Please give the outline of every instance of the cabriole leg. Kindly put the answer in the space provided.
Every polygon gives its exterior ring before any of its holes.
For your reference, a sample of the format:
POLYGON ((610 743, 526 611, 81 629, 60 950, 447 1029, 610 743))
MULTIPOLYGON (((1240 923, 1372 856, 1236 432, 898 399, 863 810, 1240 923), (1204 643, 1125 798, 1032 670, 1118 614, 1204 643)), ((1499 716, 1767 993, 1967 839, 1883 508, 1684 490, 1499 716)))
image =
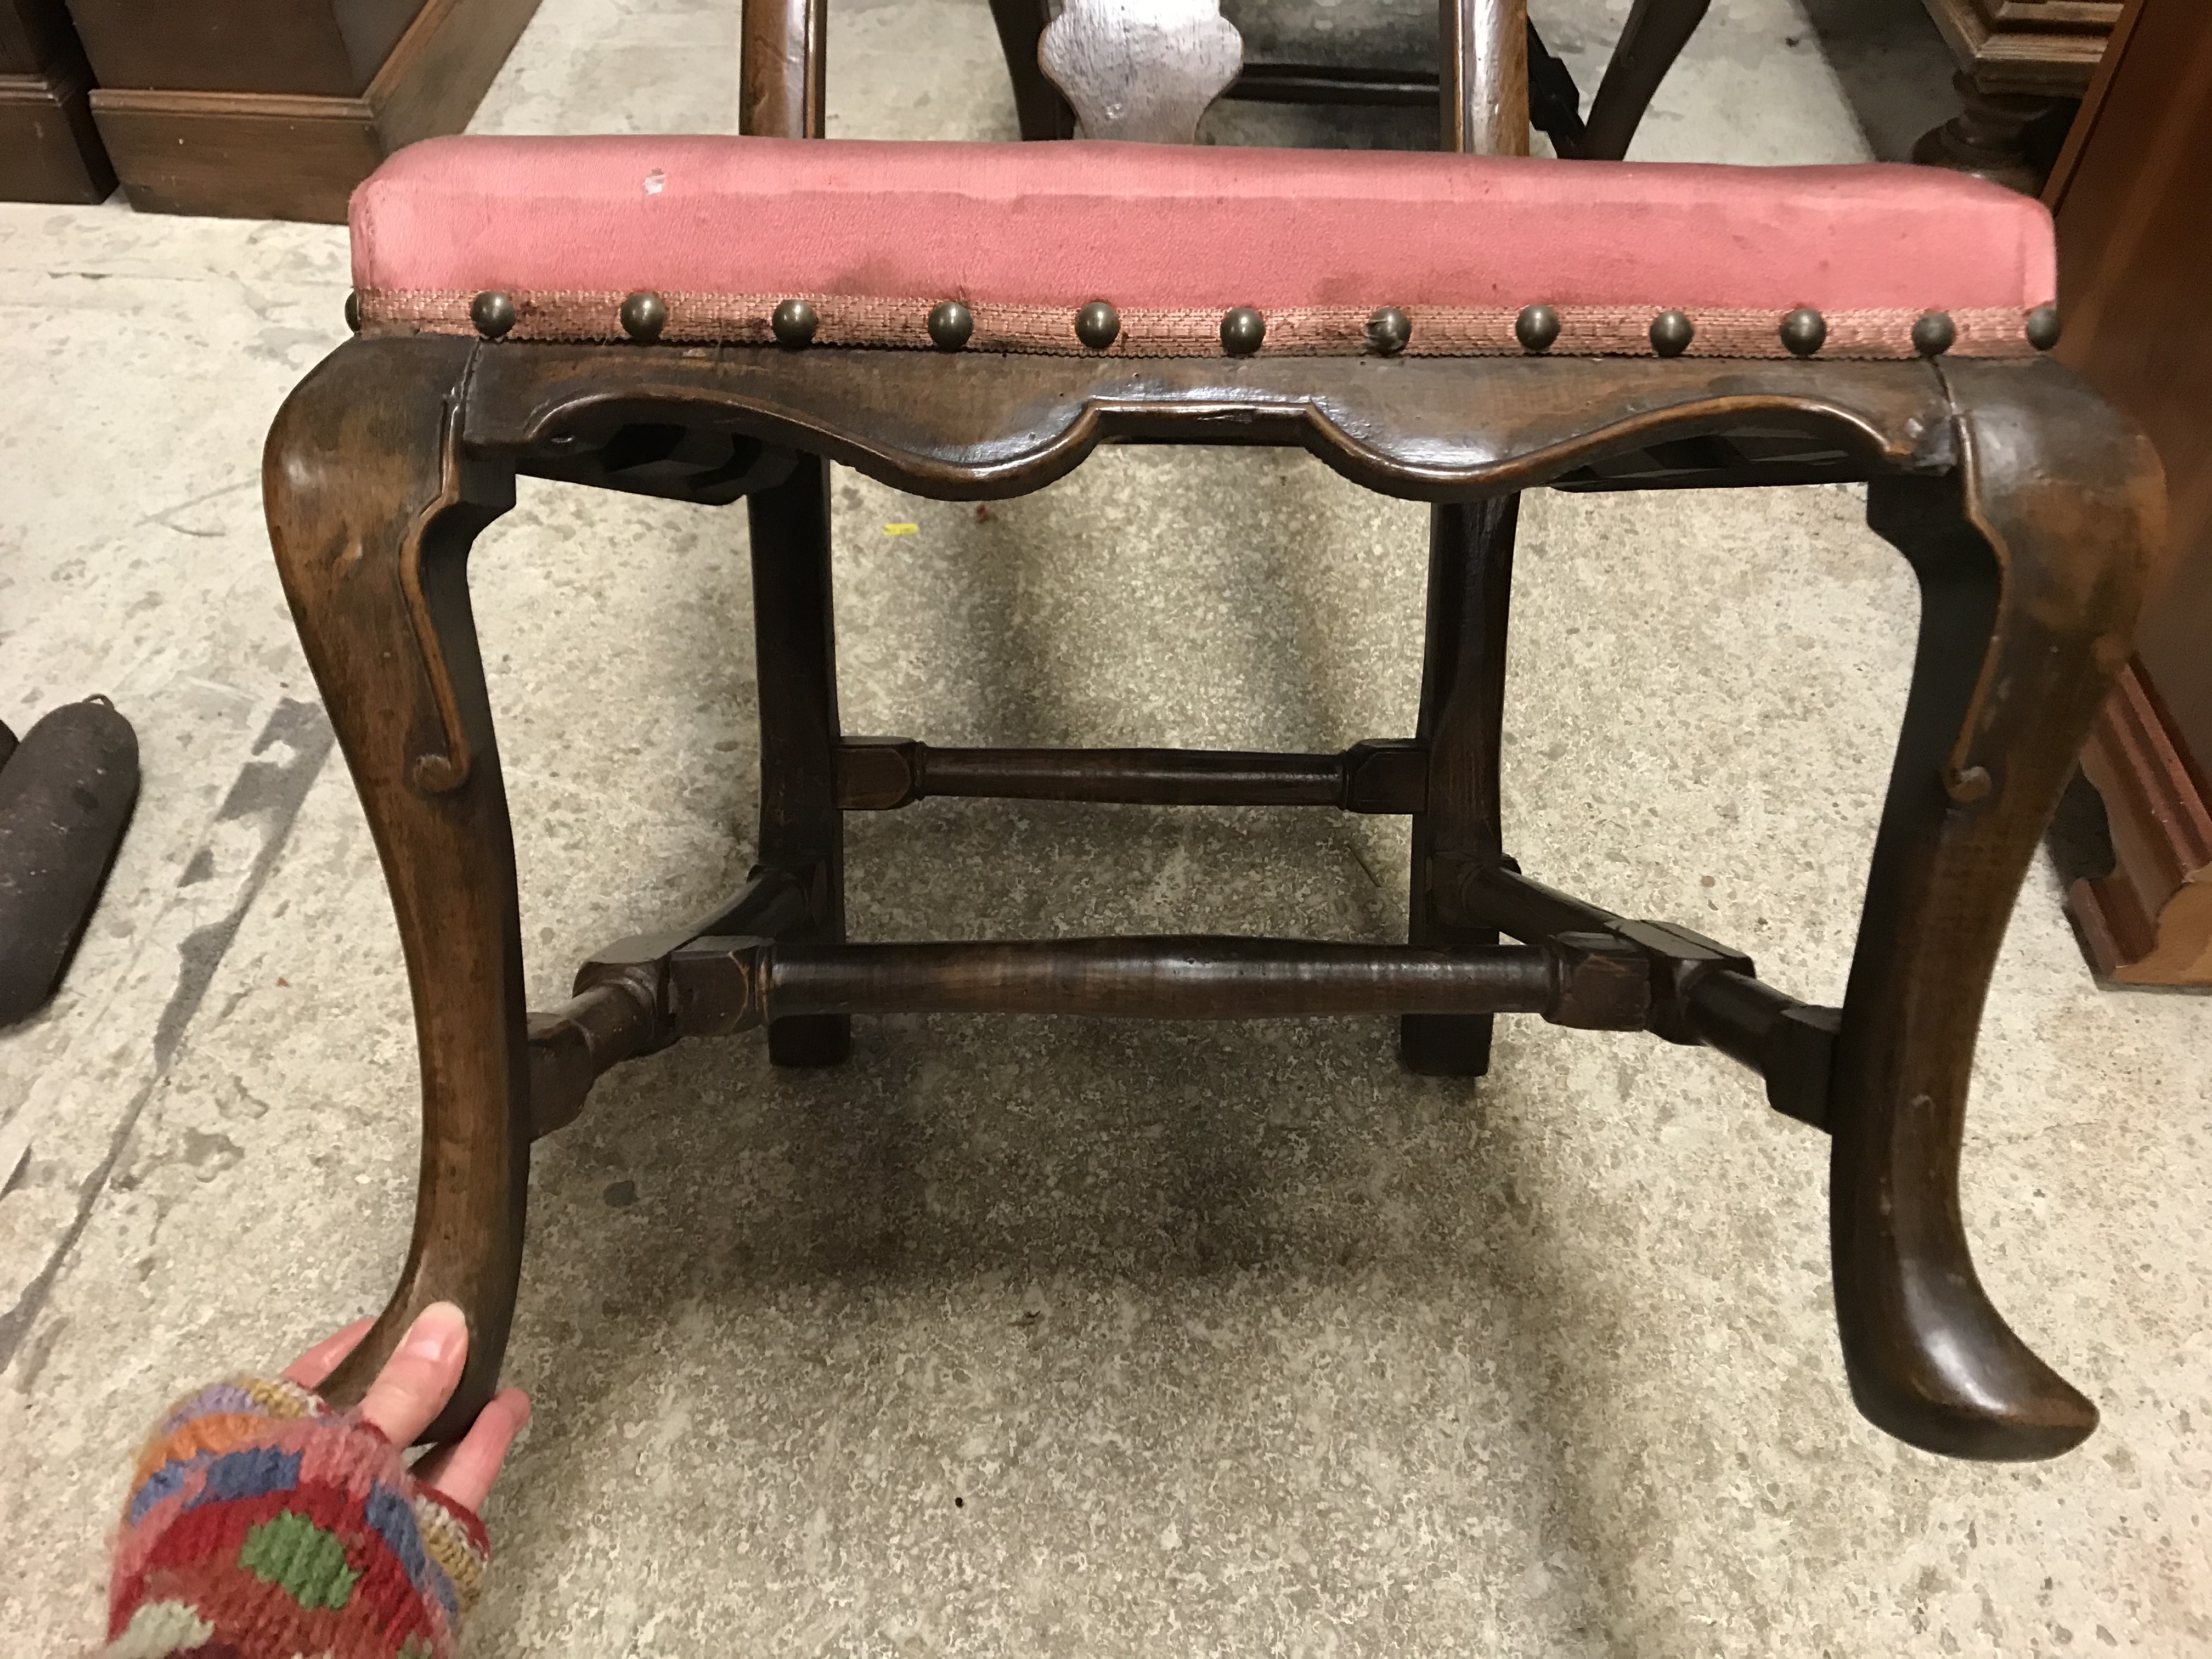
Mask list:
POLYGON ((2055 364, 2002 368, 1961 363, 1946 367, 1963 404, 1960 466, 1948 477, 1883 479, 1871 487, 1869 522, 1907 556, 1919 577, 1923 608, 1913 682, 1871 870, 1830 1091, 1832 1255, 1842 1344, 1856 1401, 1874 1423, 1923 1449, 1983 1460, 2046 1457, 2070 1449, 2094 1429, 2095 1408, 2029 1350, 1992 1306, 1977 1278, 1963 1231, 1958 1184, 1966 1099, 1980 1013, 2014 901, 2095 713, 2124 659, 2148 553, 2160 544, 2160 486, 2149 450, 2055 364))
POLYGON ((465 561, 475 534, 513 502, 513 470, 466 461, 459 450, 459 404, 473 343, 428 337, 353 341, 323 362, 284 404, 265 447, 264 494, 273 545, 298 629, 380 854, 408 967, 420 1049, 423 1121, 420 1181, 412 1241, 398 1285, 374 1328, 324 1389, 338 1403, 356 1401, 423 1305, 444 1298, 464 1310, 471 1334, 465 1376, 426 1440, 459 1435, 495 1391, 516 1297, 523 1239, 530 1136, 521 957, 511 832, 466 584, 465 561))
MULTIPOLYGON (((1501 854, 1499 760, 1510 583, 1519 497, 1507 495, 1474 503, 1439 505, 1432 509, 1423 679, 1416 737, 1428 756, 1425 810, 1413 817, 1409 944, 1445 950, 1497 945, 1496 930, 1454 927, 1440 920, 1431 885, 1432 860, 1441 856, 1489 860, 1501 854)), ((1490 1015, 1409 1015, 1401 1020, 1401 1055, 1408 1069, 1425 1075, 1480 1076, 1488 1069, 1493 1019, 1490 1015)))

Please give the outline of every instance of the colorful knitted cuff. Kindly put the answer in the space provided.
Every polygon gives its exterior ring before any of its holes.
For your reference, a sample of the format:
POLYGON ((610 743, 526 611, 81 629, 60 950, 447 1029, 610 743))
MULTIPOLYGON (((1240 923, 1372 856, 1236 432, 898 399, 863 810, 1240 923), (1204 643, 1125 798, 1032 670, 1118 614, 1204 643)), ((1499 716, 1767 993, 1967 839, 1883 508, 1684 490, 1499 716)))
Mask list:
POLYGON ((353 1413, 337 1413, 316 1395, 288 1382, 239 1376, 205 1388, 170 1409, 139 1457, 117 1544, 110 1599, 109 1643, 100 1659, 454 1659, 460 1624, 477 1597, 489 1551, 478 1517, 414 1480, 398 1448, 353 1413))

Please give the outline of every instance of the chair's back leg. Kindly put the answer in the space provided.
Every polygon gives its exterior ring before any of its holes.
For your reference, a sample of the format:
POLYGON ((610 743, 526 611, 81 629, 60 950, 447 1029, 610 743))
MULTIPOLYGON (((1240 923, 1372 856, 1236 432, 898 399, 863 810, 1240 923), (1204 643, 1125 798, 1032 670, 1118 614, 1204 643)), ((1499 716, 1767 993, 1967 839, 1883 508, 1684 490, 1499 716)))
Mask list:
MULTIPOLYGON (((1510 495, 1471 504, 1445 504, 1432 507, 1422 689, 1416 733, 1428 757, 1425 810, 1413 817, 1408 942, 1437 949, 1495 945, 1496 931, 1450 927, 1438 920, 1430 883, 1431 857, 1437 853, 1495 858, 1500 852, 1498 767, 1509 604, 1519 497, 1510 495)), ((1439 0, 1441 149, 1473 154, 1527 155, 1528 148, 1526 62, 1527 14, 1524 0, 1439 0)), ((1488 1070, 1493 1017, 1415 1015, 1401 1019, 1400 1056, 1408 1069, 1426 1075, 1480 1076, 1488 1070)))
POLYGON ((1711 0, 1636 0, 1594 98, 1577 155, 1579 159, 1622 160, 1656 91, 1708 11, 1711 0))
POLYGON ((741 19, 739 131, 741 134, 797 138, 823 137, 825 131, 827 0, 744 0, 741 19))
MULTIPOLYGON (((1511 574, 1519 501, 1518 495, 1432 508, 1422 691, 1415 734, 1427 758, 1425 809, 1413 817, 1409 944, 1445 951, 1498 944, 1496 931, 1450 927, 1438 919, 1430 879, 1433 855, 1492 860, 1502 852, 1499 797, 1499 757, 1511 574)), ((1407 1068, 1425 1075, 1478 1076, 1487 1071, 1494 1018, 1488 1015, 1407 1015, 1401 1020, 1401 1055, 1407 1068)))
POLYGON ((1980 1286, 1964 1237, 1958 1182, 1966 1102, 1983 1006, 2014 902, 2095 713, 2124 661, 2148 558, 2160 542, 2157 462, 2081 385, 2054 369, 2046 377, 1960 364, 1945 372, 1962 389, 1961 468, 1951 476, 1879 479, 1869 491, 1869 522, 1910 557, 1920 580, 1923 609, 1918 659, 1875 854, 1837 1048, 1829 1098, 1832 1271, 1842 1344, 1856 1401, 1874 1423, 1924 1449, 1978 1458, 2039 1458, 2069 1449, 2094 1429, 2095 1409, 2015 1336, 1980 1286))
POLYGON ((1028 141, 1073 138, 1076 125, 1073 111, 1039 67, 1038 43, 1051 17, 1046 0, 991 0, 991 8, 1014 93, 1020 137, 1028 141))
MULTIPOLYGON (((749 497, 761 743, 759 854, 762 864, 792 876, 807 897, 806 925, 783 936, 795 942, 834 944, 843 942, 842 823, 836 794, 836 760, 840 738, 836 674, 828 463, 818 456, 801 455, 787 480, 749 497)), ((817 1015, 773 1021, 769 1027, 769 1057, 779 1066, 832 1065, 848 1057, 850 1043, 849 1016, 817 1015)))
POLYGON ((466 551, 478 529, 513 502, 513 471, 463 459, 455 409, 474 342, 428 338, 354 341, 317 368, 285 403, 265 447, 264 494, 274 550, 302 642, 380 854, 407 963, 420 1051, 423 1130, 414 1234, 399 1282, 380 1320, 323 1390, 340 1405, 357 1400, 424 1305, 442 1298, 463 1310, 471 1335, 465 1376, 426 1439, 460 1434, 494 1393, 515 1300, 520 1264, 531 1135, 524 993, 514 848, 465 580, 466 551))
POLYGON ((1439 88, 1440 143, 1442 150, 1478 155, 1527 155, 1529 147, 1526 0, 1439 0, 1440 65, 1439 88))

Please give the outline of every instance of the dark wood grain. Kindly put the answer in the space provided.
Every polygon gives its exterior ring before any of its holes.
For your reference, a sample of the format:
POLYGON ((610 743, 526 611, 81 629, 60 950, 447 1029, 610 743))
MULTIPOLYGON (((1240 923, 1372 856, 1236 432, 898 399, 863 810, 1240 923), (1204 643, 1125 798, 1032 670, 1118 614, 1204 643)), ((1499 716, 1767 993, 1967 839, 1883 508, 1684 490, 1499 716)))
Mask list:
MULTIPOLYGON (((749 498, 760 738, 759 857, 763 865, 788 877, 806 898, 809 921, 783 936, 799 941, 835 944, 844 939, 843 826, 838 803, 839 719, 837 703, 828 466, 818 456, 803 453, 787 479, 749 498)), ((850 1052, 850 1021, 827 1013, 775 1021, 768 1030, 771 1059, 781 1066, 837 1064, 850 1052)))
POLYGON ((1924 1449, 1983 1459, 2048 1456, 2077 1443, 2094 1428, 2095 1408, 2021 1343, 1982 1291, 1966 1242, 1957 1188, 1964 1115, 1979 1017, 2012 904, 2092 720, 2124 661, 2149 560, 2161 541, 2162 489, 2149 446, 2069 379, 2001 374, 1961 362, 1947 368, 1957 400, 1961 464, 1943 477, 1878 478, 1869 495, 1869 523, 1906 555, 1919 578, 1923 605, 1919 653, 1875 849, 1837 1050, 1830 1104, 1832 1243, 1838 1322, 1855 1399, 1875 1424, 1924 1449))
POLYGON ((2183 0, 2136 0, 2124 16, 2045 198, 2056 214, 2063 334, 2056 353, 2146 430, 2162 459, 2173 503, 2167 566, 2136 635, 2137 684, 2100 720, 2083 760, 2105 802, 2119 868, 2112 882, 2076 887, 2075 909, 2103 972, 2122 983, 2212 986, 2212 858, 2194 828, 2212 817, 2212 425, 2200 387, 2212 381, 2212 328, 2206 327, 2204 295, 2212 269, 2212 214, 2206 210, 2204 179, 2212 169, 2212 35, 2201 9, 2183 0))
MULTIPOLYGON (((1631 939, 1572 933, 1534 945, 1446 953, 1344 942, 1209 936, 820 945, 746 935, 687 935, 679 931, 627 939, 598 952, 579 975, 579 994, 557 1010, 530 1016, 529 1040, 535 1133, 552 1133, 577 1117, 595 1080, 615 1065, 688 1037, 719 1036, 811 1018, 902 1013, 974 1013, 1178 1019, 1238 1019, 1423 1012, 1436 1015, 1539 1013, 1550 1023, 1584 1029, 1637 1030, 1653 1018, 1653 977, 1647 957, 1631 939)), ((1744 980, 1762 1010, 1792 1006, 1785 997, 1744 980)))
POLYGON ((71 0, 71 9, 101 85, 114 88, 352 97, 363 93, 425 0, 164 0, 157 5, 134 0, 71 0))
POLYGON ((380 165, 387 151, 377 134, 374 112, 364 98, 102 89, 96 88, 90 99, 99 128, 132 207, 139 211, 343 223, 351 191, 380 165))
POLYGON ((295 620, 382 860, 408 967, 420 1052, 423 1135, 415 1228, 398 1288, 378 1322, 324 1389, 338 1404, 356 1401, 423 1305, 450 1299, 467 1316, 471 1337, 465 1376, 427 1438, 447 1438, 465 1428, 495 1389, 520 1276, 531 1130, 521 956, 512 836, 465 575, 474 535, 513 501, 512 468, 469 461, 457 442, 463 380, 473 350, 465 341, 364 342, 325 361, 288 398, 269 437, 263 478, 272 543, 295 620), (459 782, 426 788, 421 763, 451 751, 437 680, 442 677, 465 732, 470 763, 459 782), (432 622, 436 674, 426 661, 412 586, 432 622))
POLYGON ((82 47, 64 0, 0 0, 0 77, 33 75, 50 64, 83 58, 82 47))
POLYGON ((422 139, 462 131, 537 10, 538 0, 426 0, 414 23, 395 45, 366 90, 380 141, 387 155, 422 139))
POLYGON ((1526 155, 1529 149, 1526 0, 1439 0, 1440 73, 1440 149, 1475 155, 1526 155))
MULTIPOLYGON (((785 450, 812 448, 896 488, 947 500, 985 500, 1026 494, 1067 473, 1101 441, 1126 439, 1304 447, 1361 486, 1416 501, 1469 500, 1569 477, 1621 487, 1803 480, 1802 471, 1751 464, 1731 472, 1728 455, 1789 457, 1794 446, 1766 436, 1743 437, 1741 450, 1696 447, 1686 441, 1735 434, 1797 433, 1794 447, 1833 458, 1817 476, 1844 482, 1900 465, 1940 471, 1954 459, 1942 377, 1929 364, 1705 360, 1268 358, 1122 361, 859 349, 799 353, 750 346, 643 352, 592 346, 501 344, 486 349, 471 383, 470 443, 550 468, 611 439, 629 419, 738 433, 785 450), (1690 453, 1644 468, 1630 464, 1671 444, 1690 453)), ((1998 373, 2066 374, 2049 362, 2021 362, 1998 373)))
POLYGON ((1151 749, 1082 750, 969 749, 938 746, 905 739, 846 738, 839 750, 839 805, 847 811, 890 810, 933 796, 1175 805, 1328 806, 1370 813, 1419 812, 1426 793, 1426 762, 1418 743, 1369 741, 1338 754, 1281 754, 1151 749))
POLYGON ((1762 1074, 1771 1106, 1816 1127, 1826 1127, 1834 1042, 1841 1011, 1807 1003, 1759 981, 1748 956, 1675 924, 1630 919, 1533 880, 1500 854, 1444 853, 1432 857, 1425 872, 1432 904, 1444 921, 1466 928, 1485 927, 1533 941, 1598 936, 1636 953, 1650 981, 1650 1006, 1644 1027, 1669 1042, 1712 1046, 1762 1074))
POLYGON ((0 75, 0 200, 86 204, 104 201, 115 187, 115 174, 91 112, 89 76, 78 64, 61 64, 22 75, 0 75))
MULTIPOLYGON (((1455 925, 1438 914, 1431 874, 1439 856, 1493 860, 1503 855, 1499 769, 1510 590, 1520 498, 1516 494, 1469 504, 1442 504, 1431 510, 1423 675, 1415 741, 1427 757, 1425 808, 1412 822, 1408 939, 1413 945, 1432 949, 1481 950, 1497 945, 1496 929, 1455 925)), ((1399 1052, 1408 1069, 1426 1075, 1480 1076, 1488 1070, 1492 1022, 1487 1016, 1414 1015, 1401 1021, 1399 1052)))
POLYGON ((2212 986, 2212 797, 2184 753, 2181 738, 2137 663, 2124 672, 2082 750, 2081 769, 2104 805, 2115 866, 2109 873, 2074 881, 2068 902, 2097 973, 2120 985, 2212 986))
POLYGON ((1509 946, 1462 955, 1358 945, 1256 938, 1137 938, 1039 941, 871 944, 824 949, 777 944, 763 1002, 772 1018, 791 1011, 815 1012, 1030 1013, 1119 1018, 1240 1018, 1395 1012, 1408 1008, 1543 1012, 1554 997, 1550 961, 1542 951, 1509 946))
MULTIPOLYGON (((1442 503, 1431 507, 1422 682, 1416 738, 1430 757, 1425 810, 1412 823, 1408 939, 1414 945, 1479 950, 1497 945, 1495 929, 1454 924, 1439 914, 1431 876, 1439 852, 1471 857, 1498 851, 1498 764, 1517 495, 1501 495, 1473 503, 1442 503)), ((1440 0, 1440 149, 1486 155, 1528 154, 1526 0, 1440 0)), ((1489 1017, 1413 1014, 1401 1019, 1401 1062, 1420 1075, 1475 1077, 1488 1072, 1494 1023, 1489 1017)))
POLYGON ((2095 70, 2107 38, 2123 12, 2121 0, 1922 0, 1961 69, 1986 92, 2074 98, 2081 94, 2095 70))
MULTIPOLYGON (((1925 1449, 1976 1458, 2049 1456, 2080 1441, 2094 1413, 2003 1323, 1975 1279, 1958 1207, 1958 1157, 1976 1024, 2009 908, 2088 722, 2120 666, 2160 527, 2160 475, 2148 447, 2058 362, 1797 363, 1577 360, 1186 359, 1134 363, 888 351, 576 347, 382 335, 342 346, 293 398, 271 439, 270 509, 289 592, 383 853, 408 947, 424 1055, 425 1171, 415 1250, 378 1342, 434 1292, 461 1300, 495 1352, 512 1299, 531 1090, 521 1050, 542 1053, 548 1106, 579 1099, 599 1058, 681 1033, 842 1020, 860 1006, 1188 1013, 1360 1006, 1467 1020, 1495 1006, 1464 988, 1528 963, 1470 935, 1514 932, 1552 963, 1547 1018, 1711 1044, 1760 1069, 1783 1109, 1829 1127, 1836 1304, 1854 1396, 1876 1424, 1925 1449), (1041 488, 1111 438, 1299 445, 1370 487, 1443 504, 1422 732, 1426 883, 1451 949, 1138 941, 877 947, 842 943, 839 769, 857 748, 837 736, 825 458, 848 460, 895 486, 943 499, 1008 495, 1041 488), (1518 876, 1501 854, 1494 773, 1510 498, 1546 480, 1656 484, 1755 482, 1767 459, 1798 465, 1796 445, 1872 480, 1869 520, 1911 560, 1923 586, 1923 641, 1841 1020, 1758 982, 1748 957, 1667 923, 1629 921, 1518 876), (596 1000, 526 1032, 520 1008, 511 847, 460 571, 468 536, 503 503, 513 470, 577 466, 641 422, 748 443, 763 723, 762 863, 805 900, 776 942, 706 936, 605 953, 596 1000), (1404 1005, 1413 982, 1457 985, 1454 1000, 1404 1005)), ((998 788, 1030 766, 1054 787, 1077 787, 1146 763, 955 751, 954 777, 998 788)), ((481 1401, 490 1379, 476 1372, 454 1420, 481 1401)), ((778 1058, 830 1059, 843 1048, 836 1040, 778 1058)))
POLYGON ((538 0, 428 0, 363 90, 356 95, 100 87, 90 94, 91 107, 130 199, 142 211, 343 222, 351 191, 392 152, 421 138, 461 131, 537 8, 538 0))
POLYGON ((819 137, 825 129, 827 0, 747 0, 741 17, 739 132, 749 135, 789 137, 819 137))
POLYGON ((663 1049, 697 1028, 679 1025, 669 963, 673 953, 702 936, 745 935, 769 941, 808 931, 812 918, 807 894, 796 879, 779 870, 757 866, 741 889, 689 926, 626 938, 598 951, 578 969, 572 998, 558 1008, 530 1014, 528 1030, 532 1138, 551 1134, 576 1119, 596 1079, 621 1061, 663 1049))
POLYGON ((116 180, 89 108, 92 74, 63 0, 0 0, 0 200, 88 204, 106 199, 116 180))

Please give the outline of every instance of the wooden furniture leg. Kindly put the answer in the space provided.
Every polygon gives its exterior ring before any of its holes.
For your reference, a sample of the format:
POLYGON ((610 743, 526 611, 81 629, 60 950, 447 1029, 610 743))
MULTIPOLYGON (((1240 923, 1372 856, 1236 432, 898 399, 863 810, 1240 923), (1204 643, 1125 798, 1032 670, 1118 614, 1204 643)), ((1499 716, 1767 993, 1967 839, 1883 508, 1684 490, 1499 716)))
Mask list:
POLYGON ((744 134, 788 137, 820 137, 824 131, 827 0, 771 0, 770 3, 746 4, 741 22, 739 131, 744 134))
POLYGON ((1529 146, 1526 0, 1441 0, 1439 6, 1440 59, 1439 92, 1440 150, 1470 154, 1527 155, 1529 146))
POLYGON ((1982 1007, 2014 898, 2092 721, 2124 662, 2149 554, 2160 545, 2160 484, 2148 446, 2096 404, 2039 377, 2002 387, 1988 365, 1948 363, 1959 410, 1960 466, 1944 477, 1878 478, 1870 487, 1869 521, 1915 566, 1923 599, 1917 661, 1874 859, 1830 1086, 1832 1259, 1841 1338, 1854 1398, 1875 1424, 1924 1449, 1980 1459, 2048 1457, 2077 1444, 2095 1426, 2095 1409, 2014 1334, 1980 1286, 1965 1240, 1957 1187, 1965 1104, 1982 1007))
POLYGON ((531 1136, 523 981, 513 842, 466 584, 466 556, 477 532, 513 503, 512 466, 469 461, 459 445, 459 405, 477 347, 465 340, 356 340, 321 363, 285 402, 264 453, 264 493, 274 549, 296 625, 380 854, 408 967, 420 1052, 423 1121, 417 1209, 406 1264, 383 1316, 323 1390, 337 1404, 357 1400, 423 1305, 444 1298, 461 1307, 471 1331, 466 1370, 458 1390, 424 1438, 447 1439, 463 1431, 495 1390, 514 1308, 521 1257, 531 1136))
POLYGON ((1025 141, 1063 139, 1075 136, 1075 117, 1073 110, 1043 72, 1038 63, 1038 44, 1051 18, 1046 0, 991 0, 991 9, 1014 92, 1020 136, 1025 141))
POLYGON ((2073 881, 2068 900, 2094 971, 2118 985, 2212 987, 2212 802, 2197 781, 2168 715, 2147 683, 2147 672, 2139 660, 2124 672, 2081 755, 2082 770, 2104 805, 2116 864, 2108 875, 2073 881))
POLYGON ((1960 114, 1925 132, 1914 145, 1910 157, 1913 164, 1948 167, 2031 195, 2041 192, 2053 148, 2063 140, 2063 129, 2053 131, 2053 123, 2065 121, 2073 105, 2063 97, 2014 90, 1985 89, 1971 74, 1960 70, 1952 78, 1962 107, 1960 114))
POLYGON ((1711 0, 1636 0, 1591 106, 1577 159, 1622 160, 1656 89, 1707 13, 1711 0))
MULTIPOLYGON (((1440 505, 1432 508, 1423 678, 1415 740, 1427 757, 1425 809, 1413 816, 1409 944, 1450 951, 1498 945, 1497 931, 1455 927, 1440 919, 1431 884, 1436 857, 1496 860, 1503 853, 1499 796, 1499 760, 1511 575, 1519 496, 1510 495, 1474 503, 1440 505)), ((1480 1077, 1488 1070, 1493 1016, 1414 1014, 1401 1018, 1399 1051, 1407 1069, 1424 1075, 1480 1077)))
MULTIPOLYGON (((1432 881, 1437 855, 1494 858, 1501 853, 1498 771, 1512 559, 1519 505, 1517 495, 1432 506, 1422 691, 1415 738, 1429 757, 1425 810, 1413 817, 1409 940, 1443 950, 1496 945, 1497 931, 1453 927, 1439 919, 1432 881)), ((1467 153, 1527 155, 1528 148, 1526 76, 1526 6, 1518 0, 1444 0, 1439 7, 1442 74, 1440 87, 1441 149, 1467 153)), ((1488 1016, 1408 1015, 1401 1020, 1401 1062, 1419 1074, 1473 1077, 1487 1073, 1494 1019, 1488 1016)))
MULTIPOLYGON (((760 861, 794 879, 806 897, 808 923, 781 936, 791 944, 841 944, 844 939, 842 815, 837 798, 837 758, 841 738, 836 700, 828 463, 818 455, 802 455, 785 482, 749 496, 761 748, 760 861)), ((770 1060, 781 1066, 818 1066, 842 1062, 850 1049, 850 1018, 836 1013, 777 1019, 768 1026, 770 1060)))

